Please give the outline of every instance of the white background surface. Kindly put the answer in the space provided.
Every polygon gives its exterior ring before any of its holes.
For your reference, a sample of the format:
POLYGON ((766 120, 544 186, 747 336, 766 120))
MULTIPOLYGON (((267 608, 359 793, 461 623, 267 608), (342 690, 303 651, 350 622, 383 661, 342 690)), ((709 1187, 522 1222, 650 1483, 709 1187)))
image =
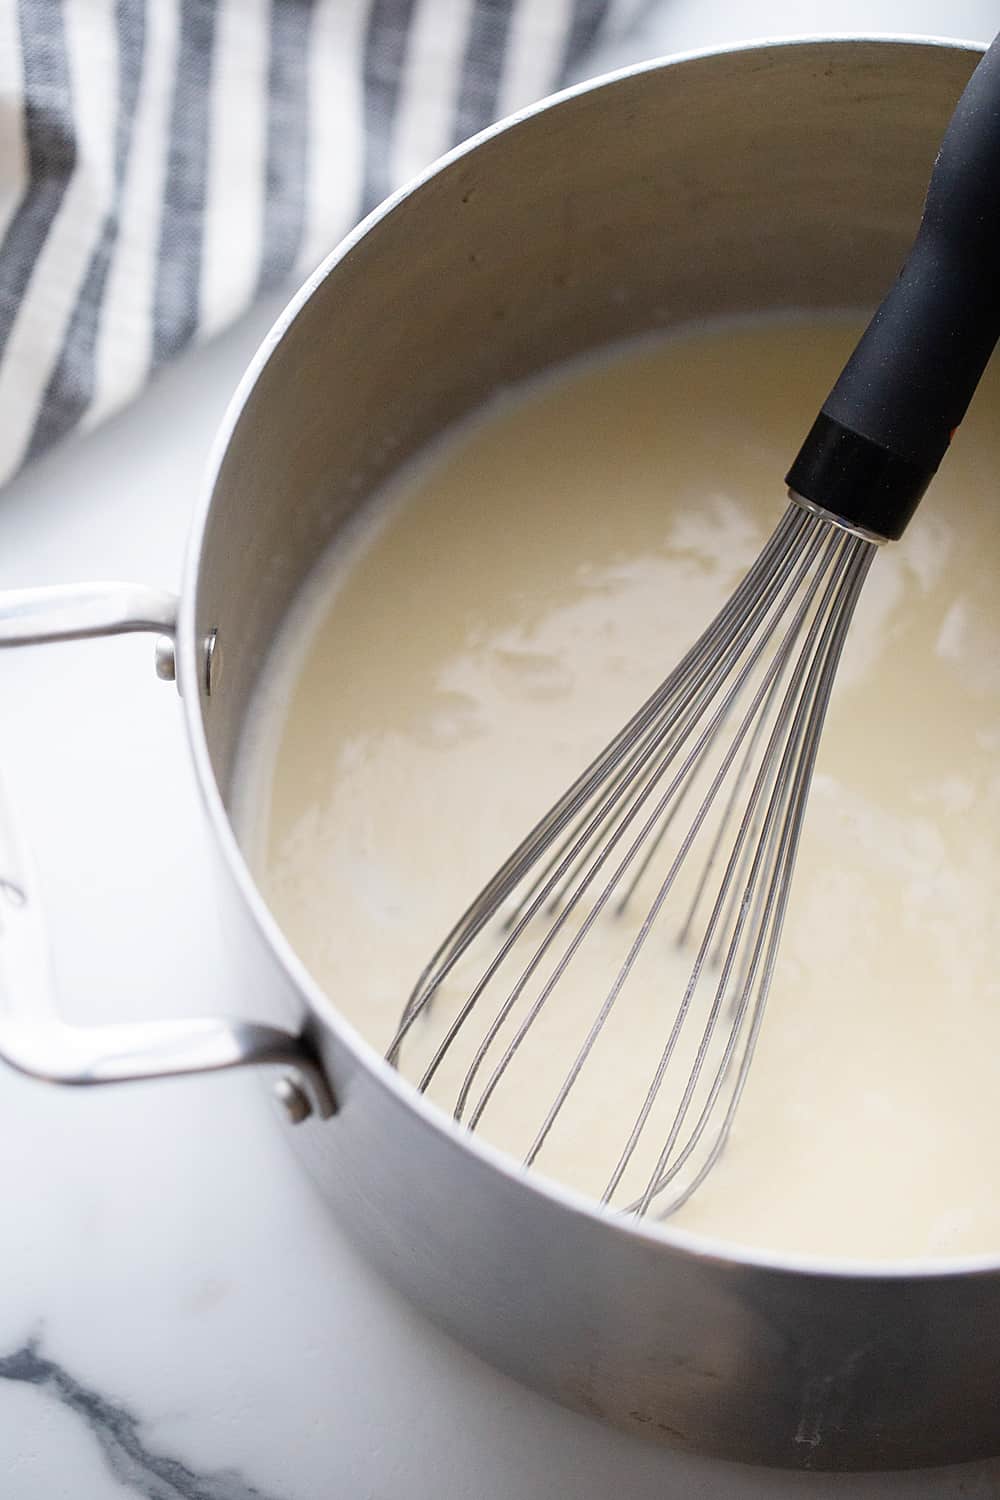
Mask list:
MULTIPOLYGON (((124 1493, 170 1500, 326 1500, 330 1497, 582 1497, 710 1497, 1000 1495, 1000 1468, 886 1480, 767 1475, 677 1459, 549 1405, 490 1372, 428 1328, 366 1272, 291 1164, 256 1079, 234 1076, 83 1093, 52 1091, 3 1071, 0 1075, 0 1173, 5 1209, 0 1254, 0 1494, 7 1500, 115 1500, 124 1493), (11 1358, 33 1342, 38 1354, 11 1358)), ((6 652, 0 659, 0 757, 16 812, 34 847, 48 919, 61 1008, 73 1019, 105 1020, 242 1010, 216 929, 208 853, 173 689, 154 678, 150 639, 6 652)), ((280 305, 276 301, 170 371, 133 409, 88 439, 70 444, 0 494, 0 587, 108 576, 177 587, 188 516, 212 433, 243 368, 280 305)), ((996 23, 994 4, 855 0, 736 4, 718 0, 655 5, 628 52, 608 55, 608 62, 746 36, 859 28, 987 38, 996 23)))

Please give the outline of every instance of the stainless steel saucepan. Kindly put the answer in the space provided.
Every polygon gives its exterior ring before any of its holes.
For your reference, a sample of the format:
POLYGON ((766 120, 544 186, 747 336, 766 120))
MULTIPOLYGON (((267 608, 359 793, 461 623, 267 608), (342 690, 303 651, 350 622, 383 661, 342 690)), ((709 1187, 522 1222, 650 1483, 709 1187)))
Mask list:
MULTIPOLYGON (((813 40, 709 53, 641 67, 567 93, 495 128, 450 156, 361 225, 293 300, 248 370, 224 424, 193 530, 181 601, 140 587, 96 585, 0 595, 0 635, 6 644, 145 630, 161 635, 158 670, 178 678, 192 757, 240 934, 239 950, 276 1019, 272 1026, 219 1020, 74 1029, 38 1016, 0 1022, 0 1052, 15 1068, 60 1083, 99 1083, 256 1064, 276 1065, 293 1147, 365 1255, 434 1320, 499 1367, 557 1400, 668 1444, 760 1464, 836 1469, 902 1468, 1000 1453, 1000 1261, 869 1267, 750 1254, 650 1223, 610 1216, 578 1196, 533 1178, 428 1105, 363 1043, 291 951, 253 883, 229 820, 236 753, 262 660, 311 566, 349 515, 395 466, 496 387, 610 339, 696 317, 770 308, 863 306, 879 299, 911 240, 935 147, 978 54, 963 46, 883 40, 813 40)), ((0 893, 5 961, 15 987, 38 986, 42 970, 35 900, 11 836, 0 832, 0 893)))

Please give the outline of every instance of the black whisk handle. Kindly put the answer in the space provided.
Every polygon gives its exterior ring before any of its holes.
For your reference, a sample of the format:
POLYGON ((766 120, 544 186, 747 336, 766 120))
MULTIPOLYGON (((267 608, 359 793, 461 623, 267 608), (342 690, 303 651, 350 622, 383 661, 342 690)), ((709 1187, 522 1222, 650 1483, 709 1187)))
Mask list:
POLYGON ((956 107, 935 162, 917 239, 895 283, 869 324, 823 407, 786 479, 791 490, 860 527, 890 540, 901 535, 949 446, 1000 336, 1000 36, 982 58, 956 107))

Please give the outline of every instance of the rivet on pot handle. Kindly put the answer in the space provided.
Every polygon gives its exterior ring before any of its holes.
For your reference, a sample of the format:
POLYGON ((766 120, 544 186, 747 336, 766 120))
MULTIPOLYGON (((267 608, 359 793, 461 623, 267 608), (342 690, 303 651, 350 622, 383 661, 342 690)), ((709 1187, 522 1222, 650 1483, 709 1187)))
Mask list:
MULTIPOLYGON (((324 1120, 335 1114, 335 1102, 327 1080, 306 1039, 267 1024, 216 1018, 76 1027, 58 1020, 52 1004, 43 928, 24 850, 19 847, 0 798, 0 969, 9 992, 8 1009, 0 1012, 0 1058, 19 1071, 40 1080, 67 1085, 91 1085, 188 1075, 264 1064, 280 1066, 299 1085, 313 1113, 324 1120)), ((166 592, 124 583, 94 583, 0 592, 0 648, 146 631, 172 637, 176 626, 177 598, 166 592)), ((306 1113, 299 1109, 291 1118, 303 1119, 306 1113)))

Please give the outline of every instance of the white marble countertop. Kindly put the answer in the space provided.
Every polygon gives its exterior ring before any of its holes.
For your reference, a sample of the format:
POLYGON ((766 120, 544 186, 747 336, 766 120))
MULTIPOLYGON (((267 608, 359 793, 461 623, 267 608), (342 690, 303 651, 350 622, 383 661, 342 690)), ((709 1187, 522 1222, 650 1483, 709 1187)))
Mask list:
MULTIPOLYGON (((310 1500, 475 1497, 479 1500, 601 1500, 613 1492, 638 1500, 847 1496, 1000 1496, 1000 1463, 951 1473, 855 1479, 776 1475, 674 1457, 550 1405, 489 1370, 423 1323, 361 1263, 289 1160, 260 1082, 246 1075, 81 1092, 54 1090, 3 1071, 0 1075, 0 1173, 5 1209, 0 1248, 0 1494, 7 1500, 113 1500, 125 1494, 161 1500, 310 1500)), ((173 690, 155 679, 148 638, 5 653, 0 661, 4 709, 0 755, 14 807, 35 848, 61 1008, 70 1019, 98 1021, 240 1010, 216 926, 207 847, 173 690)), ((128 413, 38 465, 0 496, 0 587, 107 576, 176 587, 190 507, 211 435, 244 364, 279 307, 272 301, 216 343, 182 360, 128 413)), ((808 0, 739 5, 732 0, 658 5, 630 47, 630 57, 748 35, 861 28, 987 37, 994 5, 976 0, 808 0)))

